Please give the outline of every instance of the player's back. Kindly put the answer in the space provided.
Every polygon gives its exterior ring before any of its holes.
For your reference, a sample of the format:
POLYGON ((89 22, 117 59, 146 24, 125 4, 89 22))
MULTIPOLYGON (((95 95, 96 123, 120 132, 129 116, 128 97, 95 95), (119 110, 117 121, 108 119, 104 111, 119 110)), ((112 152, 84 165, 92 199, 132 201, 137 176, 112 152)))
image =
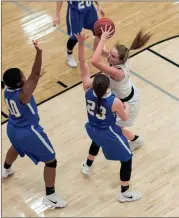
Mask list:
POLYGON ((7 88, 4 93, 5 101, 9 111, 9 119, 8 123, 16 127, 24 127, 34 125, 38 125, 39 123, 39 119, 37 107, 34 97, 32 95, 28 104, 22 104, 19 99, 21 89, 12 90, 7 88))
POLYGON ((98 128, 103 129, 107 128, 110 126, 114 125, 116 120, 116 113, 112 112, 112 106, 115 98, 114 93, 113 95, 110 91, 107 95, 102 97, 100 108, 101 111, 101 115, 97 113, 97 109, 96 105, 98 104, 98 100, 96 95, 93 89, 89 89, 86 93, 85 97, 86 99, 86 105, 88 116, 89 123, 93 126, 98 128))
POLYGON ((85 12, 91 8, 93 4, 93 1, 68 1, 68 6, 80 12, 85 12))

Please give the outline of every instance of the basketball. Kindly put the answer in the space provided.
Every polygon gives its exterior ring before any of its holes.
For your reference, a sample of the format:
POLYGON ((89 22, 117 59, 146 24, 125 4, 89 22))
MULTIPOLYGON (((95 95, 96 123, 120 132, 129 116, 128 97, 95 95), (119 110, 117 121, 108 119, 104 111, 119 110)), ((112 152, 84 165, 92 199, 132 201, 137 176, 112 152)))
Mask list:
POLYGON ((115 27, 114 23, 111 19, 107 18, 100 18, 102 19, 98 19, 95 24, 94 27, 94 31, 96 36, 100 38, 102 33, 101 28, 102 27, 104 28, 106 24, 107 26, 107 31, 111 25, 112 27, 111 32, 114 28, 114 32, 111 34, 110 38, 111 37, 114 35, 115 31, 115 27))

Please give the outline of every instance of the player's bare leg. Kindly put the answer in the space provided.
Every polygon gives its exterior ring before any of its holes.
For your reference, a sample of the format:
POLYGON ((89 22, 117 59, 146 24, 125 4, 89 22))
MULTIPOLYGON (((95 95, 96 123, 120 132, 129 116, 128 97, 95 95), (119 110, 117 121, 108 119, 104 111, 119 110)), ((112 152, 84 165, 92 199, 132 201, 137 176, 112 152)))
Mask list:
POLYGON ((82 173, 86 175, 90 175, 91 166, 92 166, 94 160, 98 153, 100 149, 99 145, 98 147, 93 141, 90 147, 89 152, 87 159, 82 165, 82 173))
POLYGON ((4 179, 13 174, 12 168, 11 167, 13 163, 14 163, 18 156, 18 154, 14 147, 12 146, 11 146, 8 151, 6 155, 6 156, 3 168, 2 169, 2 178, 4 179))
POLYGON ((125 127, 120 129, 122 129, 123 136, 124 135, 129 141, 129 143, 131 151, 133 151, 140 148, 144 146, 144 142, 139 136, 135 135, 132 131, 125 127))

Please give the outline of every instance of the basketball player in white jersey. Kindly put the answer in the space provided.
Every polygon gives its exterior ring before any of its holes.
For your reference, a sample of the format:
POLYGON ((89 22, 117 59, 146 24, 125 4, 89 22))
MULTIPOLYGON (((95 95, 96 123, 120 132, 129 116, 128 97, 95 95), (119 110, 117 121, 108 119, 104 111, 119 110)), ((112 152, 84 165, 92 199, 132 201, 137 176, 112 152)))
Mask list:
POLYGON ((139 31, 131 45, 129 49, 124 45, 118 43, 109 51, 105 48, 105 44, 110 37, 110 33, 111 29, 109 27, 108 31, 106 26, 102 31, 101 39, 100 39, 92 58, 92 63, 96 68, 105 73, 109 75, 111 87, 112 92, 123 102, 128 102, 130 106, 130 111, 129 120, 123 121, 118 117, 117 122, 122 129, 123 133, 130 142, 131 151, 143 146, 143 140, 138 136, 132 133, 127 127, 131 127, 135 119, 138 114, 140 107, 140 93, 138 88, 131 82, 130 77, 130 70, 128 66, 128 62, 129 56, 131 50, 136 50, 141 48, 148 42, 150 38, 150 34, 146 34, 145 35, 143 31, 139 31), (106 64, 101 61, 102 56, 106 57, 108 61, 109 65, 106 64))
MULTIPOLYGON (((96 68, 110 76, 110 86, 111 90, 122 102, 126 102, 130 105, 130 109, 129 118, 127 121, 123 121, 118 117, 116 122, 122 130, 123 134, 129 141, 131 151, 139 148, 143 146, 144 144, 143 140, 138 136, 132 133, 127 127, 131 127, 135 119, 138 114, 140 107, 140 95, 139 91, 132 83, 129 76, 130 75, 130 71, 127 64, 127 59, 128 61, 130 51, 142 48, 150 39, 150 34, 144 34, 143 31, 138 32, 138 33, 131 45, 130 48, 120 44, 116 44, 110 51, 106 51, 105 44, 112 34, 111 27, 107 30, 107 25, 102 31, 101 39, 100 39, 96 49, 93 55, 91 62, 96 68), (109 65, 105 64, 101 60, 102 55, 107 58, 109 65)), ((82 172, 87 175, 89 175, 91 167, 95 158, 97 155, 99 150, 96 150, 94 154, 90 154, 91 147, 90 147, 88 156, 86 162, 82 166, 82 172)))

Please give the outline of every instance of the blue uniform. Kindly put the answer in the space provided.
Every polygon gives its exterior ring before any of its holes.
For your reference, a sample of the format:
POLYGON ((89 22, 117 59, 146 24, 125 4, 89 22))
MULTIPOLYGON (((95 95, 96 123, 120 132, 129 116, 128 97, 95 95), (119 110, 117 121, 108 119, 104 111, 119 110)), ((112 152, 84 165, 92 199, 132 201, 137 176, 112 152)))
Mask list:
POLYGON ((129 147, 128 141, 122 133, 121 129, 115 124, 116 122, 116 114, 112 111, 112 107, 115 97, 111 92, 107 95, 102 98, 101 105, 100 109, 102 113, 102 115, 97 114, 97 111, 96 106, 98 101, 93 89, 89 89, 86 93, 85 97, 86 99, 86 105, 88 117, 88 121, 85 126, 88 134, 91 139, 99 146, 101 146, 106 159, 111 160, 118 160, 124 162, 128 161, 131 157, 132 153, 129 147))
POLYGON ((68 35, 69 35, 74 39, 76 39, 74 35, 81 32, 83 28, 86 29, 90 30, 94 32, 94 25, 98 18, 97 12, 93 4, 93 1, 68 1, 67 16, 66 14, 67 29, 68 35))
POLYGON ((44 132, 42 127, 39 124, 39 117, 36 103, 33 96, 31 98, 29 103, 24 105, 19 101, 20 89, 12 90, 6 89, 4 93, 5 101, 9 111, 9 119, 7 127, 7 134, 12 145, 16 150, 21 157, 23 157, 26 155, 36 164, 41 161, 42 162, 47 162, 55 158, 55 152, 47 136, 44 132))

